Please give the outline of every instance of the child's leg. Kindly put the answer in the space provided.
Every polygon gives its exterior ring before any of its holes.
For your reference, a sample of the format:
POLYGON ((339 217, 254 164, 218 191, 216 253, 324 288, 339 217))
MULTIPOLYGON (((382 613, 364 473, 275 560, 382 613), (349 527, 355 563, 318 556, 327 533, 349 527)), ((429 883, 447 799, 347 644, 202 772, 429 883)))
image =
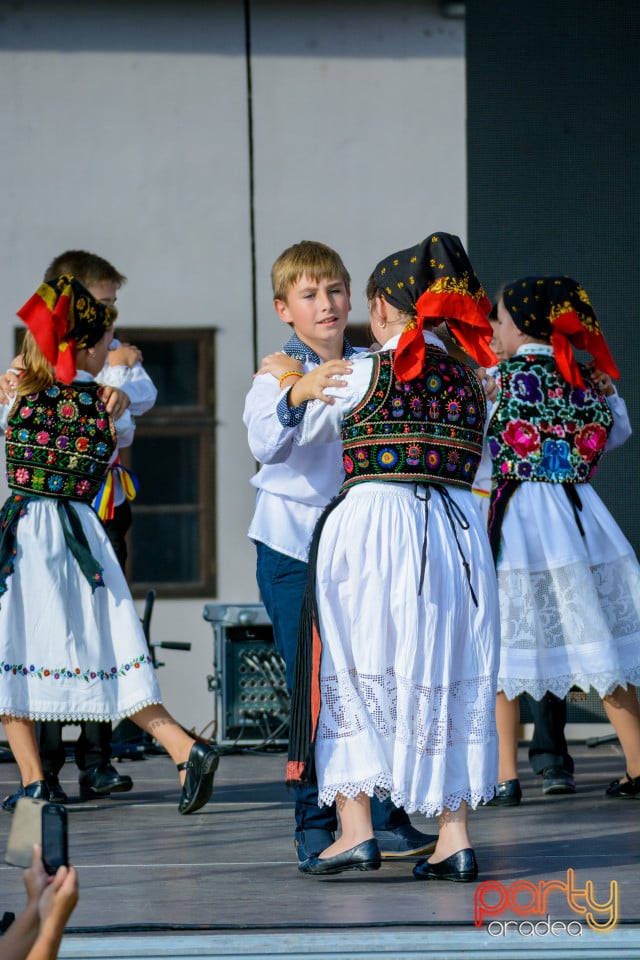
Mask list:
POLYGON ((508 700, 503 692, 498 692, 496 706, 496 721, 499 740, 499 765, 498 778, 500 782, 518 779, 517 761, 518 733, 520 716, 519 701, 517 697, 512 700, 508 700))
POLYGON ((640 707, 635 687, 630 684, 625 688, 619 686, 609 695, 603 698, 603 705, 608 717, 619 739, 625 756, 627 773, 632 778, 640 777, 640 707))
POLYGON ((213 746, 194 739, 173 719, 164 706, 158 704, 144 708, 130 718, 150 735, 156 738, 167 751, 178 767, 182 789, 178 810, 182 814, 189 814, 195 812, 207 803, 211 795, 214 776, 219 760, 217 749, 213 746))
POLYGON ((25 786, 44 779, 42 767, 35 735, 35 725, 33 720, 8 716, 2 716, 2 723, 12 753, 20 771, 22 785, 25 786))
MULTIPOLYGON (((158 704, 147 707, 131 716, 131 720, 156 739, 167 751, 175 763, 179 764, 189 759, 189 755, 195 740, 176 722, 163 705, 158 704)), ((180 781, 184 784, 185 772, 184 770, 180 772, 180 781)))
POLYGON ((438 818, 439 828, 438 840, 434 852, 429 859, 429 863, 437 863, 462 850, 472 846, 468 831, 467 819, 468 809, 464 800, 456 811, 445 808, 438 818))
POLYGON ((321 858, 334 856, 344 852, 363 842, 374 838, 374 834, 371 816, 371 805, 370 798, 364 793, 360 793, 356 798, 350 799, 339 794, 335 801, 341 823, 341 836, 320 854, 321 858))

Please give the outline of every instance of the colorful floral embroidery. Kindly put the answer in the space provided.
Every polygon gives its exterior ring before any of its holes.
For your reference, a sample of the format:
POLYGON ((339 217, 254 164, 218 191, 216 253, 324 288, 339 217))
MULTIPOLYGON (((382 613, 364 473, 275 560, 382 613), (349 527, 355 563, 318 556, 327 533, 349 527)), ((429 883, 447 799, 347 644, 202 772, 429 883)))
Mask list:
POLYGON ((524 372, 514 375, 512 385, 513 393, 523 401, 530 404, 543 402, 544 397, 541 388, 539 379, 535 372, 530 373, 524 372))
POLYGON ((378 454, 378 462, 380 466, 386 469, 392 469, 398 461, 398 455, 395 450, 388 448, 382 448, 378 454))
POLYGON ((502 438, 509 447, 513 448, 520 457, 526 457, 540 448, 540 438, 538 430, 534 425, 522 420, 514 420, 508 424, 506 429, 502 434, 502 438))
POLYGON ((584 369, 586 389, 573 388, 558 376, 554 359, 548 355, 529 354, 518 356, 500 364, 501 392, 488 427, 487 439, 493 463, 493 477, 500 480, 511 479, 563 483, 586 483, 595 470, 604 449, 613 422, 611 413, 605 399, 592 384, 584 369))
POLYGON ((86 385, 79 393, 77 386, 55 384, 40 393, 25 397, 22 407, 10 416, 6 434, 7 479, 11 488, 25 492, 65 499, 79 499, 90 502, 98 492, 115 446, 115 435, 110 420, 104 416, 104 404, 98 394, 99 386, 95 384, 86 385), (29 471, 25 467, 26 462, 32 467, 29 471))
POLYGON ((434 348, 427 347, 424 374, 415 381, 399 383, 393 377, 392 356, 386 352, 375 356, 372 381, 367 394, 359 406, 343 422, 342 435, 345 488, 360 481, 381 478, 403 481, 441 482, 470 486, 480 458, 485 410, 484 396, 479 381, 470 375, 468 368, 434 348), (425 414, 424 395, 427 390, 431 395, 425 414))
POLYGON ((576 446, 584 460, 591 463, 595 457, 603 451, 606 445, 607 437, 607 431, 599 424, 588 424, 581 429, 577 434, 575 440, 576 446))
POLYGON ((131 668, 138 669, 144 665, 152 665, 152 660, 146 653, 119 666, 102 669, 98 668, 93 670, 67 666, 50 667, 9 663, 0 660, 0 669, 3 673, 26 677, 30 679, 46 680, 50 678, 54 680, 66 680, 70 679, 87 682, 96 679, 107 681, 117 679, 126 675, 131 668))

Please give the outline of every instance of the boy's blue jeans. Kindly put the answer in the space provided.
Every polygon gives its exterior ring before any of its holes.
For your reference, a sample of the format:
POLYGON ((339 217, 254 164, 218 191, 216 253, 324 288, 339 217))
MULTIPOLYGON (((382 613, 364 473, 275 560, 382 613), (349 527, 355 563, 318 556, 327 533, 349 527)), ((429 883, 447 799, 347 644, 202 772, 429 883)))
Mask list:
MULTIPOLYGON (((257 554, 256 578, 263 603, 272 623, 276 649, 284 659, 286 667, 287 685, 290 693, 293 687, 295 659, 298 639, 298 627, 308 568, 307 564, 274 550, 260 542, 256 542, 257 554)), ((296 788, 295 813, 297 831, 316 829, 334 831, 338 828, 335 807, 318 806, 317 785, 307 784, 296 788)), ((371 807, 374 830, 388 830, 411 822, 405 811, 398 808, 388 799, 382 802, 373 797, 371 807)))

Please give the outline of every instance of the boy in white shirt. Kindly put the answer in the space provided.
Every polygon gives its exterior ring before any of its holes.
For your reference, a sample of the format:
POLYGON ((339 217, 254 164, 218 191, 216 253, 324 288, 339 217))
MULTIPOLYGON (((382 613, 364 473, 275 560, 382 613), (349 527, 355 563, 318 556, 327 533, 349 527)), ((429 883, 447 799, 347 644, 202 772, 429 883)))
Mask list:
MULTIPOLYGON (((291 358, 290 368, 276 381, 272 375, 257 373, 245 402, 244 417, 251 453, 262 466, 251 482, 258 490, 254 515, 248 533, 257 548, 257 580, 263 603, 272 622, 275 646, 285 661, 288 689, 292 689, 300 612, 307 574, 308 548, 316 522, 331 499, 337 494, 343 478, 342 449, 340 440, 314 448, 294 445, 295 429, 304 416, 306 405, 288 407, 287 394, 298 378, 316 368, 319 391, 331 381, 330 373, 320 365, 330 360, 349 359, 357 353, 344 336, 350 308, 350 277, 339 255, 326 244, 305 240, 286 249, 275 261, 271 273, 275 310, 282 321, 292 327, 293 334, 281 351, 291 358)), ((295 843, 300 862, 318 853, 332 843, 337 825, 335 807, 319 807, 316 784, 308 784, 296 789, 295 813, 296 819, 295 843)), ((411 857, 433 852, 437 837, 421 833, 412 826, 407 814, 390 803, 374 801, 372 808, 374 827, 383 857, 411 857)))

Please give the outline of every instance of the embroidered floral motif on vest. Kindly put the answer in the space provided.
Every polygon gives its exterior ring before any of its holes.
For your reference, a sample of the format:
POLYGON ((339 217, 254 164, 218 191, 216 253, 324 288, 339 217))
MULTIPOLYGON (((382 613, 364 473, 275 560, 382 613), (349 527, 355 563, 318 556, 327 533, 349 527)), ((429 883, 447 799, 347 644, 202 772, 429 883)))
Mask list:
POLYGON ((482 386, 468 368, 436 348, 427 346, 425 365, 421 376, 407 383, 397 381, 393 374, 392 354, 383 352, 374 356, 374 371, 368 391, 358 407, 342 422, 344 477, 343 490, 358 482, 376 480, 435 482, 470 487, 481 456, 486 408, 482 386))
POLYGON ((99 490, 106 470, 116 445, 114 428, 98 395, 99 385, 92 382, 67 385, 57 382, 39 393, 19 398, 10 415, 6 432, 7 477, 10 489, 40 496, 91 502, 99 490))
POLYGON ((593 475, 606 444, 613 420, 608 404, 590 381, 587 371, 583 369, 586 389, 573 387, 558 375, 553 357, 532 354, 519 356, 500 365, 501 389, 496 408, 488 425, 487 438, 492 458, 492 475, 494 484, 506 479, 563 483, 585 483, 593 475))

